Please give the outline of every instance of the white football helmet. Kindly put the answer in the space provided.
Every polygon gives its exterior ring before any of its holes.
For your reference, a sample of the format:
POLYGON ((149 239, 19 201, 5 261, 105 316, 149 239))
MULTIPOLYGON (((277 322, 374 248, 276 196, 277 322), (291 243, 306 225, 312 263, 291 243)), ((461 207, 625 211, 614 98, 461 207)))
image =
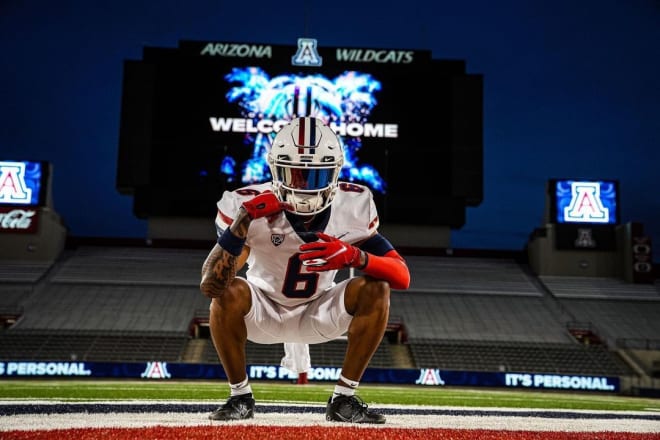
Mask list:
POLYGON ((329 207, 336 193, 339 174, 344 162, 344 154, 340 139, 322 120, 312 117, 300 117, 292 120, 277 133, 273 141, 267 157, 273 181, 274 191, 281 200, 292 204, 294 213, 302 215, 314 215, 329 207))

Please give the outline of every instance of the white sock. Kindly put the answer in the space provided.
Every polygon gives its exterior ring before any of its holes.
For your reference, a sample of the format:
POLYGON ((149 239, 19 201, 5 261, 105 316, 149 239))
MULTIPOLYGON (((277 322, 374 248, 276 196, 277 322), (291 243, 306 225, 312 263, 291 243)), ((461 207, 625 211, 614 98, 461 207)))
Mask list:
POLYGON ((350 387, 354 389, 356 389, 359 385, 359 381, 354 381, 347 378, 342 375, 341 374, 339 379, 350 387))
POLYGON ((341 395, 348 396, 353 396, 355 393, 355 389, 341 386, 342 385, 336 385, 333 393, 332 400, 333 402, 336 397, 337 397, 341 395))
POLYGON ((359 385, 359 382, 348 379, 341 375, 340 376, 340 380, 345 383, 349 385, 348 387, 338 384, 335 387, 332 398, 332 402, 337 396, 342 395, 347 396, 351 396, 355 395, 355 391, 359 385))
POLYGON ((252 393, 251 387, 248 382, 248 378, 246 378, 246 379, 238 383, 234 384, 230 384, 230 396, 234 396, 247 394, 252 393))

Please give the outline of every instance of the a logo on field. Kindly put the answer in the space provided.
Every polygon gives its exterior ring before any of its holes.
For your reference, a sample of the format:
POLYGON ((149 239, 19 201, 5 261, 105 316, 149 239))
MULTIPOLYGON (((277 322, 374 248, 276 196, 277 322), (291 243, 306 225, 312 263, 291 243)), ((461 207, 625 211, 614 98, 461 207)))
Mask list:
POLYGON ((445 385, 444 381, 440 375, 440 370, 436 369, 421 369, 419 378, 414 383, 424 385, 445 385))
POLYGON ((167 370, 167 363, 158 361, 156 362, 148 362, 145 371, 141 375, 142 378, 155 379, 167 379, 171 378, 171 374, 167 370))
POLYGON ((285 235, 283 234, 272 234, 271 237, 271 241, 274 246, 278 246, 282 244, 285 238, 285 235))

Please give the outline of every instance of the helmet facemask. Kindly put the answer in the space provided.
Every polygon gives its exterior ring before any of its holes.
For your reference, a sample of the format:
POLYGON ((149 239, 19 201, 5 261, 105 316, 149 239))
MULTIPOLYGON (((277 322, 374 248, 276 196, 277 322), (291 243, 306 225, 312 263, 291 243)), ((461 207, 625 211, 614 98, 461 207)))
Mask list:
POLYGON ((304 215, 313 215, 329 207, 335 195, 339 170, 334 166, 329 167, 313 166, 306 167, 300 164, 285 164, 291 161, 285 157, 279 157, 273 167, 275 171, 273 182, 275 191, 282 201, 291 203, 294 208, 293 213, 304 215))

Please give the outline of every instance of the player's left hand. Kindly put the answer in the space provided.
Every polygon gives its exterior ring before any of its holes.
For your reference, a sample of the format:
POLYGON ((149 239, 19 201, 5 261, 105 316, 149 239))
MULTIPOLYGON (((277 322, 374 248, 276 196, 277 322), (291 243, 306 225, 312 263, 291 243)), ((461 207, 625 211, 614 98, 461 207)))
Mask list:
POLYGON ((360 262, 361 252, 358 248, 329 235, 320 232, 316 234, 320 241, 310 243, 306 243, 300 246, 301 253, 299 257, 308 270, 316 272, 322 271, 335 270, 352 267, 356 267, 360 266, 360 262))

